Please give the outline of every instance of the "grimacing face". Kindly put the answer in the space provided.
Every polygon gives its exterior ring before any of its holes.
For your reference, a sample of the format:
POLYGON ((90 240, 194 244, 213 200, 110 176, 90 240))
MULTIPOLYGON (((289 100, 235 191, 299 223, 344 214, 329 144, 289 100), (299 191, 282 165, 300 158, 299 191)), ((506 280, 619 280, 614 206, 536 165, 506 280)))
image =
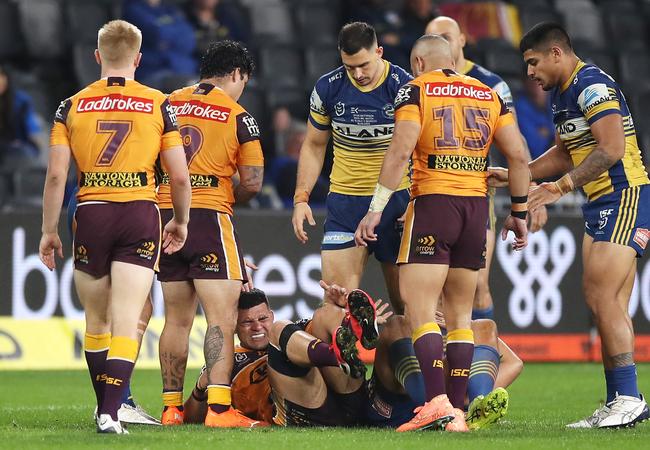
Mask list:
POLYGON ((523 54, 523 58, 526 64, 527 70, 527 76, 533 80, 546 91, 553 89, 558 84, 559 72, 560 67, 556 60, 553 49, 543 51, 528 49, 523 54))
POLYGON ((383 54, 383 47, 375 47, 368 49, 363 48, 355 54, 350 55, 342 51, 340 53, 343 65, 350 76, 355 82, 361 86, 367 86, 372 84, 377 81, 384 69, 383 64, 381 64, 381 58, 383 54))
POLYGON ((236 330, 241 346, 253 350, 263 350, 267 348, 269 344, 269 333, 274 320, 274 316, 268 305, 263 303, 245 310, 239 309, 236 330))

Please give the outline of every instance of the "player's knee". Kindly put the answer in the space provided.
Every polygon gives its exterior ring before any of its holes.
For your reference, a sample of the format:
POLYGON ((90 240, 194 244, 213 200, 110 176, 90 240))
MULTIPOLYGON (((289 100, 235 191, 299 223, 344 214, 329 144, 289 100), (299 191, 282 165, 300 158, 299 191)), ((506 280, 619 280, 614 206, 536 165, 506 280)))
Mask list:
POLYGON ((495 346, 498 336, 496 323, 490 319, 479 319, 471 321, 471 328, 473 332, 474 336, 474 341, 476 345, 481 344, 495 346))
POLYGON ((292 324, 292 322, 285 320, 280 320, 275 322, 274 322, 271 328, 269 337, 270 343, 276 347, 279 347, 279 343, 282 332, 288 325, 292 324))

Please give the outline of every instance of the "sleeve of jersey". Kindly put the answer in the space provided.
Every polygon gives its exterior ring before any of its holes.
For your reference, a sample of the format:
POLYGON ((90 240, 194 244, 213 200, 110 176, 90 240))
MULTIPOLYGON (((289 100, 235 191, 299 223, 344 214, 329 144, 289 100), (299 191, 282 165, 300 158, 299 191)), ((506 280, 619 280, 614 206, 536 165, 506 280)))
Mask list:
POLYGON ((512 93, 510 88, 505 81, 501 81, 495 85, 493 89, 496 91, 508 109, 512 112, 514 108, 514 103, 512 93))
POLYGON ((178 130, 177 122, 175 112, 173 107, 167 98, 161 105, 161 110, 163 121, 163 128, 161 142, 161 152, 177 146, 182 146, 182 139, 178 130))
POLYGON ((53 126, 50 133, 50 146, 62 145, 70 147, 67 125, 67 118, 73 102, 69 99, 65 99, 59 106, 55 114, 53 126))
POLYGON ((421 123, 420 104, 420 88, 417 84, 408 83, 400 88, 396 96, 394 101, 395 117, 395 121, 412 121, 421 123))
POLYGON ((324 101, 324 93, 318 82, 312 91, 310 98, 310 107, 309 120, 314 127, 320 130, 328 130, 330 127, 331 120, 327 112, 326 105, 324 101))
POLYGON ((615 84, 609 79, 604 76, 602 78, 590 77, 584 80, 584 85, 579 92, 577 100, 578 106, 584 115, 590 125, 606 115, 613 114, 622 114, 615 84))
POLYGON ((510 110, 505 103, 497 93, 497 97, 499 104, 499 116, 497 120, 496 125, 495 131, 504 126, 510 125, 515 123, 514 117, 510 110))
POLYGON ((240 145, 237 160, 237 165, 256 166, 264 166, 264 159, 260 141, 260 132, 259 127, 255 119, 248 112, 242 112, 236 116, 237 138, 240 145))

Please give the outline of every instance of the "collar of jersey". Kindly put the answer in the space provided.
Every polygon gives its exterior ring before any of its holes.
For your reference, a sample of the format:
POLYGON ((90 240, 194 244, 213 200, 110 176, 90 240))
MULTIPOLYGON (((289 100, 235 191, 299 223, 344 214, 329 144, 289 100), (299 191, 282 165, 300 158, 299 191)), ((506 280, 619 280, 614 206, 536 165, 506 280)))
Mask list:
POLYGON ((571 84, 573 80, 576 76, 580 69, 586 65, 582 60, 578 60, 578 61, 571 75, 568 79, 561 87, 561 92, 564 92, 571 84))
POLYGON ((357 83, 350 75, 346 70, 346 73, 350 81, 356 88, 362 92, 370 92, 378 87, 384 82, 388 75, 390 66, 386 60, 381 60, 384 64, 384 70, 380 78, 374 86, 362 86, 357 83))
POLYGON ((465 64, 461 72, 462 75, 465 75, 471 71, 475 64, 471 61, 466 59, 465 62, 465 64))

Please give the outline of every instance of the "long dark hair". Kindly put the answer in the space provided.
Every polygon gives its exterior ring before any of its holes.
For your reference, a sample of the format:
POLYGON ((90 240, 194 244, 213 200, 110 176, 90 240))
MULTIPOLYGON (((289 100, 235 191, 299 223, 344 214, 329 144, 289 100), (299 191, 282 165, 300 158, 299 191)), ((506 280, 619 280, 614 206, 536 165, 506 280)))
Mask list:
POLYGON ((7 85, 5 92, 0 94, 0 138, 4 138, 13 139, 15 132, 13 112, 14 96, 14 91, 9 73, 4 66, 0 65, 0 74, 5 76, 7 85))

